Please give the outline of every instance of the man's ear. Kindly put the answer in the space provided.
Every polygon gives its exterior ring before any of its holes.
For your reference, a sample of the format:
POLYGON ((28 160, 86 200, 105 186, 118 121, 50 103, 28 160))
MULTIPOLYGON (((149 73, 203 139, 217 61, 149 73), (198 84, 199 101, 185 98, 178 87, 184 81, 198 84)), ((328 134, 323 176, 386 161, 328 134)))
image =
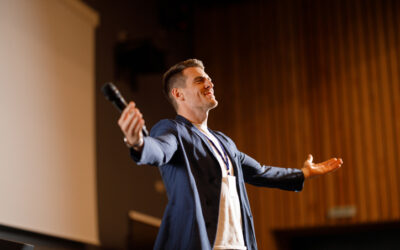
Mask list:
POLYGON ((172 96, 177 100, 179 100, 183 101, 184 99, 184 97, 181 89, 179 88, 173 88, 171 91, 172 96))

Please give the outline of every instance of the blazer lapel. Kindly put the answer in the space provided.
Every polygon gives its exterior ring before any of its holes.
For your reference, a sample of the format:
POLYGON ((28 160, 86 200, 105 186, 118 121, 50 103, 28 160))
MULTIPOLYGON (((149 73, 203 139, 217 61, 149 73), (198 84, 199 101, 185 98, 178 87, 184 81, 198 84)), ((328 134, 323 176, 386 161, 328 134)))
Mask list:
POLYGON ((214 132, 215 131, 210 130, 212 134, 216 137, 224 149, 227 153, 230 159, 234 169, 234 174, 237 175, 238 171, 234 156, 235 156, 234 152, 231 151, 229 146, 225 143, 225 141, 221 136, 214 132))
MULTIPOLYGON (((200 130, 189 121, 185 118, 183 116, 177 115, 176 120, 181 122, 185 124, 190 127, 192 132, 198 135, 206 146, 209 152, 218 163, 218 161, 214 151, 211 146, 206 137, 200 130)), ((224 149, 227 153, 230 159, 234 169, 235 175, 237 175, 238 171, 234 156, 235 156, 234 152, 231 151, 229 146, 225 143, 223 138, 212 130, 208 130, 216 137, 224 149)))
MULTIPOLYGON (((215 160, 216 161, 218 162, 218 160, 216 156, 215 155, 214 151, 211 146, 206 137, 200 130, 189 121, 185 118, 183 116, 177 115, 176 118, 176 120, 183 122, 185 124, 190 127, 190 128, 193 133, 198 135, 201 139, 201 140, 206 146, 209 152, 215 160)), ((214 132, 213 135, 215 135, 214 132)))

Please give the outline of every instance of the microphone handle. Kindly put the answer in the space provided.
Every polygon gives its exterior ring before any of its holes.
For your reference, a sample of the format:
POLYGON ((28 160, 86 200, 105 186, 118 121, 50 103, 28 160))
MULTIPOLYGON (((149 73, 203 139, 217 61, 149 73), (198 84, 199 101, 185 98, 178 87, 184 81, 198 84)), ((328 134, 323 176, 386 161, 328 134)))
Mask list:
MULTIPOLYGON (((116 99, 116 101, 113 101, 114 106, 118 108, 117 109, 121 112, 120 113, 122 113, 122 111, 126 108, 127 104, 123 97, 122 98, 122 95, 120 99, 116 99)), ((142 132, 143 136, 145 136, 145 137, 149 135, 149 133, 145 125, 143 125, 142 132)))
POLYGON ((125 108, 126 108, 127 104, 124 98, 120 95, 119 97, 121 98, 117 98, 112 101, 113 105, 118 109, 121 114, 122 112, 125 108))
MULTIPOLYGON (((127 104, 127 103, 123 97, 119 92, 115 86, 111 83, 107 83, 103 86, 102 90, 107 99, 111 101, 116 108, 120 113, 126 108, 127 104), (108 99, 107 94, 110 89, 112 89, 114 94, 113 98, 109 98, 108 99), (109 87, 112 86, 112 88, 109 87)), ((142 129, 143 136, 149 136, 149 133, 145 125, 144 125, 142 129)))

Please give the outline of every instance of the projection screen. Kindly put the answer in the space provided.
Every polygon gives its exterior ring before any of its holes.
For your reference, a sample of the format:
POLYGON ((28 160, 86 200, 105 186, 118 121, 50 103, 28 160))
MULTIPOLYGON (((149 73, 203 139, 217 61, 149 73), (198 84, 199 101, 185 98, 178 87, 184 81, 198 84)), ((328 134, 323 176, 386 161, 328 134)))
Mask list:
POLYGON ((78 0, 0 0, 0 186, 0 224, 11 227, 88 243, 98 244, 96 185, 95 176, 94 63, 95 28, 98 22, 97 14, 78 0))

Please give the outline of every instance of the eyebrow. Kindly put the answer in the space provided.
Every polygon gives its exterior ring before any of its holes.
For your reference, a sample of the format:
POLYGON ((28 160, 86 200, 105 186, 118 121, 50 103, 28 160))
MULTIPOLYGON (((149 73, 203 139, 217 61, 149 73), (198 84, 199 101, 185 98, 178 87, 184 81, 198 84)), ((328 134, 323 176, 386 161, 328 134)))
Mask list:
POLYGON ((207 77, 203 76, 198 76, 196 77, 195 77, 193 81, 195 82, 198 81, 207 79, 211 81, 211 79, 208 75, 207 77))

